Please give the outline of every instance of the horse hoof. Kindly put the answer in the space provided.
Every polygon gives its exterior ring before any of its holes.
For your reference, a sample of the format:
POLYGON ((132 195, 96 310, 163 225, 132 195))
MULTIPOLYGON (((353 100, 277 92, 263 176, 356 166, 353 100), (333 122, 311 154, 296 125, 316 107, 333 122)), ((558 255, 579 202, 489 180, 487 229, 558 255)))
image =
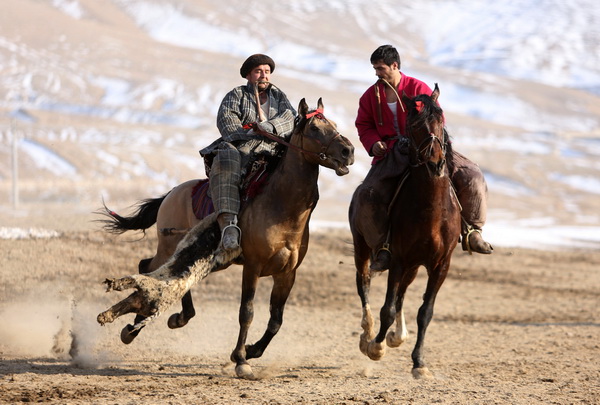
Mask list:
POLYGON ((400 346, 406 339, 405 337, 399 336, 394 332, 392 331, 387 334, 386 339, 386 343, 388 347, 395 348, 400 346))
POLYGON ((433 379, 433 374, 429 371, 427 367, 422 367, 418 368, 413 368, 412 370, 412 374, 413 378, 418 379, 433 379))
POLYGON ((129 324, 122 329, 120 336, 121 341, 125 344, 129 344, 135 339, 139 332, 139 330, 135 331, 132 332, 133 326, 129 324))
POLYGON ((380 343, 375 342, 377 341, 372 340, 368 345, 367 350, 367 354, 370 359, 376 361, 380 360, 385 354, 385 347, 380 343))
POLYGON ((175 329, 180 328, 186 325, 187 321, 184 322, 179 320, 184 318, 178 313, 175 313, 170 316, 168 320, 167 324, 170 329, 175 329))
POLYGON ((359 348, 362 354, 367 355, 368 355, 368 346, 369 342, 361 338, 359 342, 359 348))
POLYGON ((375 337, 370 334, 366 332, 365 332, 361 334, 359 344, 359 348, 361 352, 365 355, 368 355, 368 346, 370 342, 370 341, 375 337))
POLYGON ((236 365, 235 370, 237 377, 247 379, 254 379, 254 375, 251 366, 248 364, 240 364, 236 365))

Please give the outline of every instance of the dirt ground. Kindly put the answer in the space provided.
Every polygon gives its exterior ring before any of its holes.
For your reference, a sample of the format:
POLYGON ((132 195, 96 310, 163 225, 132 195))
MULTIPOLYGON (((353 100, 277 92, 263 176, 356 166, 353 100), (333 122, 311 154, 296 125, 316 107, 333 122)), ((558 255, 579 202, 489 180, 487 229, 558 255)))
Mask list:
MULTIPOLYGON (((2 263, 0 274, 0 403, 38 402, 68 404, 108 403, 113 404, 247 404, 379 404, 600 404, 600 295, 600 251, 538 251, 497 247, 493 256, 470 256, 457 249, 449 277, 440 291, 425 345, 425 357, 434 379, 413 380, 410 356, 415 341, 416 315, 426 278, 423 270, 409 289, 405 307, 410 335, 408 342, 374 363, 358 351, 361 310, 355 287, 349 233, 341 230, 312 234, 309 251, 287 306, 283 327, 261 359, 250 360, 258 379, 254 381, 238 379, 228 358, 237 338, 237 312, 240 294, 241 267, 235 266, 213 275, 192 289, 198 314, 184 329, 169 330, 166 315, 149 325, 131 345, 123 345, 119 338, 120 329, 134 317, 126 316, 101 328, 94 318, 129 293, 103 292, 103 278, 135 274, 138 260, 152 255, 155 243, 153 234, 142 240, 135 235, 117 237, 105 234, 88 219, 67 220, 55 225, 60 237, 33 239, 0 239, 2 263)), ((266 328, 270 279, 262 279, 260 285, 249 342, 257 340, 266 328)), ((387 274, 373 280, 372 302, 375 315, 382 303, 387 274)), ((25 221, 6 217, 2 221, 9 226, 25 221)))

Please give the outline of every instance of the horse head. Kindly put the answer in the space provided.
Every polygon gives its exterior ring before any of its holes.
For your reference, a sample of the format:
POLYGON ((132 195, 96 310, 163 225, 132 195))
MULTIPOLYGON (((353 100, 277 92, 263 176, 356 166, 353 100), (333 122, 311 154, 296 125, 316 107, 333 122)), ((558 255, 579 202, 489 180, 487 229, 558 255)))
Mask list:
POLYGON ((402 99, 407 108, 406 133, 410 141, 410 149, 411 165, 416 166, 426 165, 429 172, 434 174, 439 177, 443 175, 446 162, 446 141, 444 135, 444 123, 443 112, 437 103, 440 92, 437 83, 431 95, 422 94, 410 99, 404 93, 402 99))
POLYGON ((325 117, 323 113, 324 109, 321 97, 319 98, 316 110, 310 110, 304 98, 299 103, 297 120, 291 143, 292 142, 304 155, 307 161, 333 169, 339 177, 349 173, 348 166, 353 164, 354 160, 354 148, 351 142, 337 131, 337 127, 335 123, 325 117))

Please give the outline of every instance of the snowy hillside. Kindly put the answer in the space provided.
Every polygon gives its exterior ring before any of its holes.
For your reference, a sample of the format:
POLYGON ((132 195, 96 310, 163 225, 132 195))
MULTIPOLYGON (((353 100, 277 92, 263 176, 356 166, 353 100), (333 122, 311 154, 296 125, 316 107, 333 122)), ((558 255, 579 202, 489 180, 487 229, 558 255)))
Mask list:
POLYGON ((321 200, 315 217, 343 222, 351 192, 368 171, 369 159, 358 142, 353 125, 359 96, 375 79, 368 56, 379 45, 390 42, 401 51, 403 72, 440 85, 442 104, 458 149, 479 163, 487 176, 490 193, 489 223, 497 228, 514 226, 600 226, 600 163, 600 6, 594 1, 455 1, 341 0, 314 2, 228 0, 220 2, 194 0, 4 0, 0 22, 0 205, 11 206, 13 133, 18 136, 19 197, 22 206, 35 202, 75 202, 95 206, 102 197, 122 208, 139 199, 162 193, 185 179, 205 175, 197 151, 217 136, 214 124, 218 104, 227 91, 243 82, 238 73, 240 64, 250 53, 263 52, 272 56, 277 64, 272 80, 286 92, 294 105, 304 96, 311 105, 323 96, 327 114, 357 146, 357 161, 348 177, 339 178, 323 169, 321 176, 321 200))

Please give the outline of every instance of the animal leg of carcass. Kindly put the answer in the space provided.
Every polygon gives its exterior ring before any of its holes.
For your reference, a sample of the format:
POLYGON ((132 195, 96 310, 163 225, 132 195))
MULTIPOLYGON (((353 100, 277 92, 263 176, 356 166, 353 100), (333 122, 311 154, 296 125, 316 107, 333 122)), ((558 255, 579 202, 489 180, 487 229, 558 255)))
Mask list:
POLYGON ((116 304, 107 310, 99 314, 97 318, 98 323, 102 325, 112 322, 119 317, 126 314, 139 311, 143 305, 141 294, 139 292, 135 292, 129 296, 125 299, 116 304))

